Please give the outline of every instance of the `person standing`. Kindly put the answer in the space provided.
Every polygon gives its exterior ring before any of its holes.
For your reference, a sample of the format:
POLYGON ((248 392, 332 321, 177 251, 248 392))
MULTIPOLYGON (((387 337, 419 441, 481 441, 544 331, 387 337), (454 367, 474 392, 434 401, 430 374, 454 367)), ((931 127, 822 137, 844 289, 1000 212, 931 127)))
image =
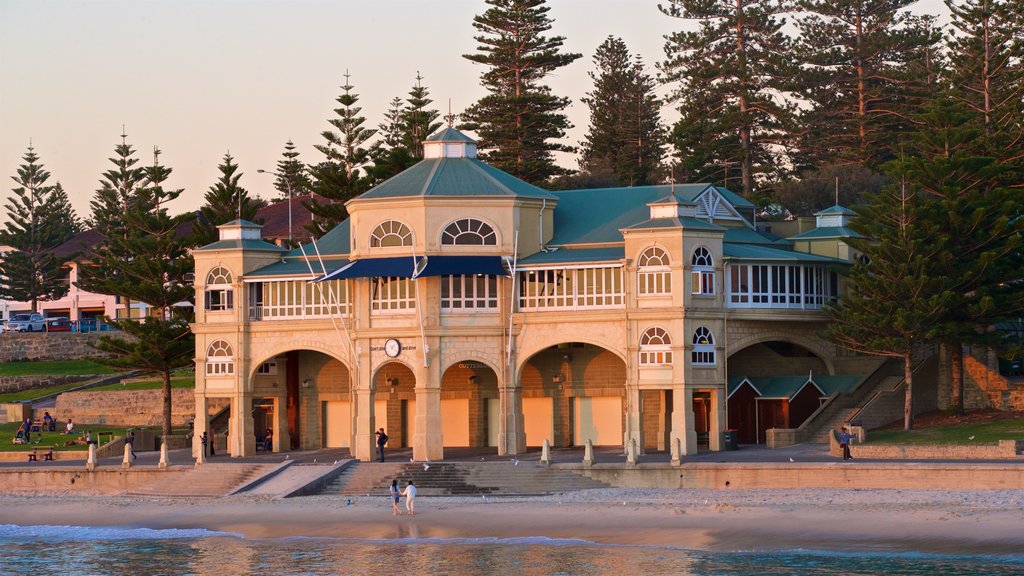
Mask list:
POLYGON ((852 459, 849 445, 854 437, 854 435, 850 433, 846 427, 842 427, 839 436, 840 447, 842 448, 843 456, 843 460, 846 461, 852 459))
POLYGON ((384 428, 380 428, 376 433, 376 442, 378 447, 379 461, 384 463, 384 449, 385 445, 389 439, 384 430, 384 428))
POLYGON ((414 502, 416 495, 416 488, 413 481, 409 480, 407 486, 404 491, 402 495, 406 496, 406 508, 410 516, 414 516, 414 502))
POLYGON ((23 425, 24 427, 24 439, 26 444, 30 444, 30 435, 32 426, 32 422, 31 418, 26 418, 23 425))
POLYGON ((211 457, 215 456, 215 432, 211 431, 209 437, 209 456, 211 457))
POLYGON ((208 454, 207 450, 208 438, 207 432, 204 431, 200 438, 202 448, 202 452, 204 457, 208 454))
POLYGON ((137 458, 137 457, 134 451, 134 445, 135 435, 134 431, 130 431, 127 436, 125 440, 126 443, 129 447, 130 452, 133 460, 137 458))
POLYGON ((393 511, 393 515, 403 515, 399 507, 399 502, 401 495, 401 491, 398 485, 397 479, 392 481, 390 488, 390 494, 392 501, 393 511))

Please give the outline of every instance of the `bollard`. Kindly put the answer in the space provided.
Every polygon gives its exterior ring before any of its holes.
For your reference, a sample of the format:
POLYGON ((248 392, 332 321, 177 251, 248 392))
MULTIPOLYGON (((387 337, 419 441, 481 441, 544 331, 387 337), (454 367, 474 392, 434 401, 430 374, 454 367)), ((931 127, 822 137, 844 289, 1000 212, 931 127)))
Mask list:
POLYGON ((161 443, 160 456, 160 460, 157 467, 164 469, 168 467, 168 453, 166 441, 161 443))
POLYGON ((124 446, 124 454, 122 464, 122 469, 129 469, 131 466, 131 447, 127 442, 124 446))
POLYGON ((96 445, 91 443, 88 446, 88 458, 86 464, 86 468, 89 472, 96 468, 96 445))
POLYGON ((671 466, 679 466, 681 463, 681 446, 679 438, 674 438, 671 442, 671 466))
POLYGON ((590 466, 594 464, 593 446, 592 441, 588 439, 585 448, 583 462, 584 466, 590 466))
POLYGON ((628 466, 635 466, 637 463, 637 459, 636 446, 635 439, 630 439, 627 445, 626 458, 628 466))
POLYGON ((543 442, 541 458, 540 460, 541 464, 548 465, 550 464, 550 445, 549 441, 546 437, 543 442))

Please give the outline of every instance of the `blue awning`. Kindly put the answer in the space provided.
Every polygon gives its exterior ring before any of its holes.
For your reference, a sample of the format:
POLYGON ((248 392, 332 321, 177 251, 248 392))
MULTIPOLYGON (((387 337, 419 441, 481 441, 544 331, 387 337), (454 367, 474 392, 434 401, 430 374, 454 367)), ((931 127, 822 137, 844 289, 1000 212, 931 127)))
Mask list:
POLYGON ((414 278, 414 277, 470 274, 508 275, 508 271, 501 256, 420 256, 414 259, 410 257, 376 258, 368 258, 356 260, 343 267, 317 279, 319 281, 354 278, 387 277, 414 278))

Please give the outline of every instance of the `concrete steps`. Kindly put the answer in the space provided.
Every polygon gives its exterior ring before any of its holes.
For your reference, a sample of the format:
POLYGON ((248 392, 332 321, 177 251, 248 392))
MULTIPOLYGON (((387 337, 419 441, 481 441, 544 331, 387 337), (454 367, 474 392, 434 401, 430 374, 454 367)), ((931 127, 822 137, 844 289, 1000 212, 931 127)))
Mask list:
POLYGON ((207 463, 193 469, 184 474, 174 474, 128 492, 133 495, 176 497, 211 497, 222 496, 257 477, 276 469, 276 464, 211 464, 207 463))
MULTIPOLYGON (((820 427, 813 437, 813 442, 828 444, 830 434, 841 426, 846 424, 852 416, 862 409, 863 403, 859 405, 838 410, 830 419, 822 423, 820 427)), ((889 376, 879 381, 873 390, 868 391, 867 395, 864 401, 865 403, 874 397, 876 391, 881 390, 889 390, 903 379, 897 376, 889 376)))
POLYGON ((455 462, 430 463, 426 470, 422 463, 391 464, 387 463, 353 463, 336 479, 325 487, 321 494, 344 495, 370 495, 387 496, 392 479, 398 481, 400 487, 404 488, 410 479, 416 484, 418 496, 476 495, 537 495, 596 488, 608 488, 608 484, 566 471, 553 469, 533 462, 485 462, 477 463, 455 462))

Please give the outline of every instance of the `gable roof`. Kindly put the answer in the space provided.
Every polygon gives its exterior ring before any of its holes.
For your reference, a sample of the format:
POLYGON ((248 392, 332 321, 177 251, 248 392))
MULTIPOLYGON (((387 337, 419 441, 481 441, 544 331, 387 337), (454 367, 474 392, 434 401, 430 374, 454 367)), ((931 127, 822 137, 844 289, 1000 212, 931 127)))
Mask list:
POLYGON ((850 215, 855 217, 856 213, 849 209, 837 204, 830 207, 815 213, 813 215, 817 216, 828 215, 850 215))
POLYGON ((528 183, 483 162, 475 158, 426 158, 361 195, 356 200, 368 199, 431 196, 439 197, 454 196, 529 197, 553 200, 555 196, 543 189, 528 183))

